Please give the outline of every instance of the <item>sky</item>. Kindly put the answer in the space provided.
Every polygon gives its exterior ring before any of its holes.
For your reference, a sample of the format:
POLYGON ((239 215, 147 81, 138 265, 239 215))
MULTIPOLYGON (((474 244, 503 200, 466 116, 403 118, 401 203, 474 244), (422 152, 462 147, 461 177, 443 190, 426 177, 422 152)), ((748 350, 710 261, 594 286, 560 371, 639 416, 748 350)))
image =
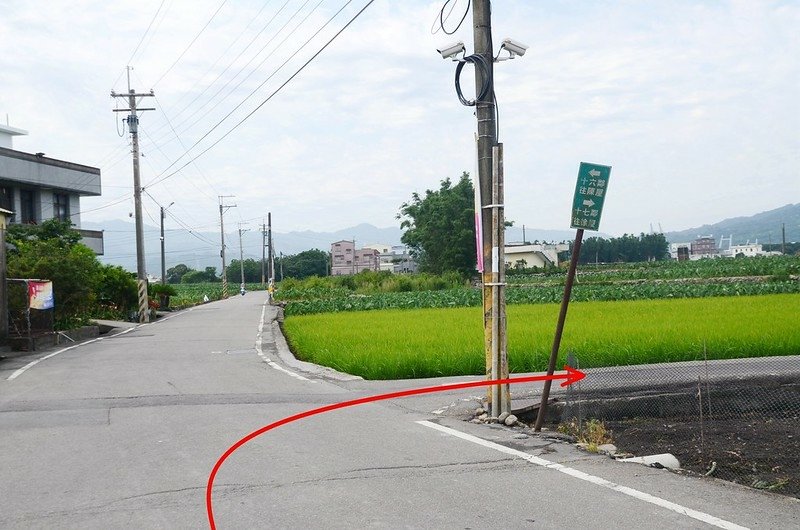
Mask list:
MULTIPOLYGON (((144 187, 144 222, 157 226, 159 205, 169 206, 168 229, 219 230, 219 195, 227 195, 226 231, 257 228, 271 211, 275 231, 334 231, 365 222, 381 227, 398 226, 397 212, 413 193, 438 188, 441 180, 475 170, 475 109, 461 105, 454 90, 455 61, 443 60, 435 49, 459 39, 473 50, 471 13, 452 36, 439 30, 438 17, 445 1, 376 0, 316 57, 312 58, 369 0, 146 0, 115 2, 84 0, 41 2, 0 0, 0 121, 30 132, 14 140, 15 149, 101 168, 103 195, 81 200, 82 221, 129 220, 134 209, 130 139, 115 108, 127 103, 109 94, 133 89, 156 94, 142 99, 140 106, 156 108, 140 116, 141 179, 144 187), (308 65, 278 92, 274 92, 308 61, 308 65)), ((500 140, 504 145, 506 218, 529 228, 566 230, 580 161, 612 166, 600 230, 609 234, 681 230, 735 216, 750 215, 800 201, 800 1, 545 1, 505 0, 492 3, 495 51, 506 36, 529 45, 526 55, 495 64, 495 88, 499 109, 500 140)), ((467 8, 467 0, 455 0, 444 27, 453 31, 467 8)), ((468 65, 461 76, 466 96, 474 97, 473 71, 468 65)))

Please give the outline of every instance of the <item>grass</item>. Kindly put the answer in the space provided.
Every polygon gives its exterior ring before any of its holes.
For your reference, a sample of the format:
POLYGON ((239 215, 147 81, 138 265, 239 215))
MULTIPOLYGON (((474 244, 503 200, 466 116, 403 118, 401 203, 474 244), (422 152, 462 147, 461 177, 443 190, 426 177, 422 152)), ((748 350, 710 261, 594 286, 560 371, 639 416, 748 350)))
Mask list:
MULTIPOLYGON (((594 367, 693 360, 702 359, 704 344, 710 359, 719 359, 800 354, 800 294, 601 302, 577 302, 571 303, 561 347, 560 367, 568 351, 574 352, 583 367, 594 367)), ((446 309, 388 310, 319 314, 287 317, 284 327, 290 345, 299 358, 370 379, 393 379, 478 374, 484 373, 481 309, 472 307, 446 309)), ((558 313, 558 304, 508 305, 509 366, 512 373, 543 371, 546 367, 558 313)))

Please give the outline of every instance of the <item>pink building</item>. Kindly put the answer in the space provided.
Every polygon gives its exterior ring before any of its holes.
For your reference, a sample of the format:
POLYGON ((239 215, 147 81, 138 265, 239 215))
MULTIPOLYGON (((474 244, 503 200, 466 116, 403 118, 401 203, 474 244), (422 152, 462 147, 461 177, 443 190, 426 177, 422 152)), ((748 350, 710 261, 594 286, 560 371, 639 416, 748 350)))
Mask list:
POLYGON ((379 271, 379 252, 374 249, 365 249, 355 250, 354 241, 342 240, 331 244, 331 275, 335 276, 340 275, 351 275, 366 270, 379 271))

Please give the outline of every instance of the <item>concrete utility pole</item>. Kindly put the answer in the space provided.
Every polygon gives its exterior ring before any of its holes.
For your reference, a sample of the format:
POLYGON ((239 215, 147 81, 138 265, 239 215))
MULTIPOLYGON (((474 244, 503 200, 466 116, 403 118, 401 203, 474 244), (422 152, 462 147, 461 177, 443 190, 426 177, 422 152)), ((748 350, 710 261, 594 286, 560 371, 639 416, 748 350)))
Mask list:
POLYGON ((262 222, 261 234, 262 232, 262 241, 261 245, 262 249, 261 272, 261 285, 263 289, 266 285, 266 225, 262 222))
POLYGON ((274 257, 272 236, 271 213, 269 211, 267 222, 267 232, 268 256, 267 260, 268 266, 268 281, 274 285, 274 279, 275 275, 274 266, 274 257))
POLYGON ((149 93, 136 93, 130 86, 130 66, 128 66, 128 94, 116 94, 113 90, 110 96, 128 98, 129 109, 114 109, 114 112, 130 112, 126 120, 131 136, 132 144, 135 214, 137 265, 137 277, 139 304, 139 323, 149 322, 149 306, 146 271, 142 213, 138 133, 138 111, 155 110, 154 108, 137 108, 137 98, 154 97, 152 89, 149 93))
POLYGON ((222 298, 228 298, 228 286, 226 272, 225 244, 224 231, 224 212, 228 209, 237 206, 235 205, 224 205, 224 199, 226 198, 235 197, 232 195, 218 195, 219 201, 220 227, 221 233, 221 250, 220 254, 222 262, 222 285, 223 289, 222 298))
POLYGON ((247 231, 247 229, 243 230, 241 227, 242 225, 240 222, 238 231, 239 233, 240 255, 240 261, 241 283, 241 288, 243 288, 245 284, 245 279, 243 259, 243 250, 242 237, 242 233, 247 231))
POLYGON ((785 249, 786 242, 785 227, 785 223, 782 223, 782 249, 781 251, 782 255, 786 255, 786 247, 785 249))
MULTIPOLYGON (((481 223, 484 236, 482 245, 484 268, 482 279, 483 284, 484 334, 487 378, 508 378, 508 366, 500 361, 505 358, 506 328, 504 290, 499 279, 500 271, 504 266, 504 227, 501 220, 498 226, 492 219, 503 220, 503 204, 493 201, 493 192, 502 190, 502 168, 497 174, 497 183, 493 177, 493 150, 497 143, 493 77, 494 56, 491 35, 491 0, 474 0, 473 5, 474 54, 482 56, 488 66, 489 88, 483 98, 476 101, 476 111, 478 131, 478 173, 481 201, 481 223)), ((492 387, 487 390, 493 418, 510 410, 510 395, 506 384, 502 388, 492 387)), ((481 68, 475 67, 476 94, 480 95, 484 84, 484 74, 481 68)))
POLYGON ((166 207, 160 207, 160 234, 161 256, 161 284, 166 286, 166 278, 165 255, 165 242, 164 223, 166 212, 166 210, 174 204, 174 201, 166 207))

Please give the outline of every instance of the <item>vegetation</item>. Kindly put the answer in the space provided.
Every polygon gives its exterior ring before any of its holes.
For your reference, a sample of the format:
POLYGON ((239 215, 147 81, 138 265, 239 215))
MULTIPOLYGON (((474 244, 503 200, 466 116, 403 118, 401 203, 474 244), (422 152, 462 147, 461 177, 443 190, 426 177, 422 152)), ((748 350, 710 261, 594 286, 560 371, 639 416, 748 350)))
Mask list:
MULTIPOLYGON (((697 360, 702 359, 705 348, 709 359, 718 359, 797 354, 800 350, 800 333, 796 321, 797 309, 800 305, 800 294, 618 302, 582 302, 572 304, 562 342, 559 366, 565 362, 566 352, 573 351, 583 368, 593 367, 697 360)), ((480 307, 329 313, 290 317, 284 323, 284 331, 293 350, 299 358, 370 379, 390 379, 479 374, 484 373, 483 333, 480 307)), ((509 363, 512 373, 546 370, 559 304, 508 306, 509 363)))
POLYGON ((303 279, 315 276, 326 276, 328 273, 328 265, 330 261, 330 253, 316 249, 311 249, 299 253, 295 255, 279 256, 275 258, 275 277, 279 282, 285 278, 303 279))
POLYGON ((423 198, 414 191, 411 201, 404 203, 397 218, 402 219, 401 228, 407 229, 400 240, 408 246, 421 271, 439 274, 448 271, 457 271, 465 275, 471 275, 475 270, 476 261, 474 217, 474 190, 468 174, 465 172, 454 186, 448 178, 442 181, 439 190, 427 190, 423 198))
POLYGON ((607 239, 596 237, 590 237, 583 242, 579 262, 583 264, 590 263, 642 262, 657 261, 669 259, 669 244, 663 234, 646 234, 642 233, 638 236, 625 234, 621 237, 607 239))
POLYGON ((7 276, 11 278, 34 279, 45 279, 53 282, 55 303, 54 312, 54 325, 57 330, 67 329, 88 323, 91 316, 122 316, 135 305, 137 296, 135 279, 120 267, 100 264, 92 250, 80 243, 81 236, 69 223, 56 220, 48 220, 39 225, 10 225, 7 230, 7 240, 13 248, 7 254, 7 276))

